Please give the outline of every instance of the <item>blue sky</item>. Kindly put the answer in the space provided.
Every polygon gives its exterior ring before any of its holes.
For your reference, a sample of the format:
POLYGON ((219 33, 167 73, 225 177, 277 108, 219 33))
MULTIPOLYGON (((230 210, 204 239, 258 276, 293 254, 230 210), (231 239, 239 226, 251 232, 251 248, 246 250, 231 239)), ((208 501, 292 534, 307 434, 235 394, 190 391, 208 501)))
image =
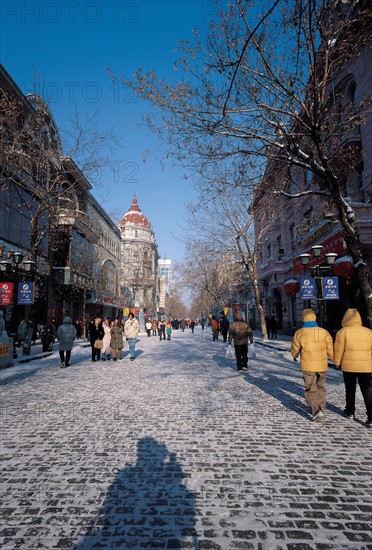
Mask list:
POLYGON ((3 0, 1 4, 1 31, 0 54, 1 62, 24 93, 35 91, 47 100, 59 128, 68 128, 68 119, 77 107, 80 112, 95 113, 98 125, 106 129, 112 128, 121 141, 120 150, 112 153, 114 170, 107 170, 99 175, 100 189, 93 192, 107 212, 117 220, 128 211, 134 193, 143 212, 149 219, 155 232, 161 257, 181 260, 184 248, 179 239, 183 234, 185 203, 197 196, 191 185, 182 179, 182 173, 168 164, 163 168, 158 160, 162 153, 158 149, 159 144, 141 124, 141 117, 150 107, 129 95, 127 90, 112 84, 106 72, 106 66, 118 76, 130 76, 138 68, 153 69, 161 76, 174 78, 173 65, 176 55, 174 51, 178 38, 191 38, 193 28, 203 32, 214 11, 213 2, 175 0, 97 1, 11 1, 3 0), (143 153, 148 150, 155 151, 143 164, 143 153))

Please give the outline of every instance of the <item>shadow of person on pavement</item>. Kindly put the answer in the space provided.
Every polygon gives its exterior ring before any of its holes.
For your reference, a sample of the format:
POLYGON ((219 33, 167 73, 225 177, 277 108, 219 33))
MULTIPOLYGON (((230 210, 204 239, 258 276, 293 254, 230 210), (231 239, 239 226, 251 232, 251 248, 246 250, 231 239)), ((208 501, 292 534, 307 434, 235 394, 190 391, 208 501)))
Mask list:
POLYGON ((186 477, 177 461, 175 453, 170 452, 165 445, 159 443, 150 436, 138 440, 136 464, 120 470, 108 490, 101 508, 90 524, 82 539, 73 546, 73 550, 90 550, 94 548, 126 549, 133 548, 179 548, 185 543, 188 548, 199 549, 195 528, 195 506, 194 497, 181 481, 186 477))

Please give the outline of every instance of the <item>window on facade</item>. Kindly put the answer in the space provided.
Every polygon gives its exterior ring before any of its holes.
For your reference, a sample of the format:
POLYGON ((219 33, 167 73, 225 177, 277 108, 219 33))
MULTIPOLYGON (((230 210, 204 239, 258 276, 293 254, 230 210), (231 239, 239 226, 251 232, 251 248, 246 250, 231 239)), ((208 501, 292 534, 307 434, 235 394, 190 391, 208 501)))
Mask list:
POLYGON ((304 178, 305 188, 309 188, 311 184, 313 177, 313 173, 311 170, 307 169, 305 170, 304 171, 304 178))
POLYGON ((291 245, 292 249, 294 249, 295 243, 295 224, 293 224, 289 227, 290 235, 291 245))
POLYGON ((0 194, 0 232, 2 239, 6 240, 21 247, 28 248, 30 245, 30 222, 31 214, 34 210, 31 197, 28 193, 9 182, 4 182, 1 187, 0 194))
POLYGON ((106 260, 108 261, 105 261, 102 267, 102 289, 107 292, 114 293, 115 289, 115 267, 112 261, 110 260, 106 260))
POLYGON ((371 202, 372 197, 368 196, 366 180, 365 181, 364 167, 363 163, 362 163, 355 167, 358 179, 359 193, 360 201, 363 202, 371 202))
POLYGON ((69 210, 75 212, 78 208, 78 204, 76 194, 73 188, 68 182, 65 182, 60 186, 59 191, 58 203, 61 209, 69 210))
POLYGON ((133 254, 133 261, 137 263, 139 262, 139 255, 138 251, 134 251, 133 254))
POLYGON ((313 209, 311 206, 304 214, 304 219, 308 230, 313 224, 313 209))
POLYGON ((269 260, 271 257, 271 245, 269 245, 271 244, 267 245, 267 259, 269 260))
POLYGON ((284 251, 282 243, 282 239, 281 235, 279 235, 276 240, 277 244, 277 250, 278 258, 281 259, 284 254, 284 251))
POLYGON ((71 259, 70 263, 73 270, 86 275, 92 275, 93 271, 93 266, 94 250, 92 244, 81 234, 73 229, 71 236, 71 259))
POLYGON ((341 188, 343 192, 344 197, 349 197, 350 195, 350 185, 347 179, 343 181, 342 181, 340 185, 341 188))

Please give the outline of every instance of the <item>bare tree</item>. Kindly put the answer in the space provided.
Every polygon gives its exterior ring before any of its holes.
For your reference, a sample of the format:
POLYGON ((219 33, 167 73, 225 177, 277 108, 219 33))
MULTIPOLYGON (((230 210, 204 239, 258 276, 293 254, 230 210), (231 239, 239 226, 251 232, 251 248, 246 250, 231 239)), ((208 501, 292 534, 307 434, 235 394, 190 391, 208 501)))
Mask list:
POLYGON ((176 83, 166 82, 153 73, 138 71, 132 80, 124 79, 125 84, 141 97, 149 101, 158 109, 159 116, 146 121, 169 146, 169 154, 179 163, 200 173, 232 158, 244 159, 244 165, 250 167, 249 185, 257 184, 264 175, 267 163, 274 163, 280 170, 265 191, 295 197, 317 194, 324 196, 334 209, 345 234, 345 242, 354 261, 358 280, 369 315, 372 320, 372 293, 354 211, 345 199, 343 183, 346 172, 353 169, 359 155, 359 149, 347 141, 340 144, 342 136, 362 128, 371 112, 368 97, 360 97, 358 102, 344 103, 343 77, 349 73, 355 59, 360 57, 367 68, 370 63, 370 40, 371 20, 368 0, 340 2, 336 0, 275 0, 271 3, 236 0, 233 2, 216 2, 216 18, 211 23, 206 43, 196 34, 194 42, 184 41, 179 44, 180 58, 176 66, 180 78, 176 83), (285 184, 290 180, 292 169, 313 173, 312 188, 301 187, 299 179, 294 193, 289 193, 285 184))
POLYGON ((182 296, 179 291, 175 287, 166 295, 165 302, 165 310, 168 316, 172 318, 186 318, 189 313, 187 308, 183 302, 182 296))
MULTIPOLYGON (((257 258, 268 234, 272 230, 276 220, 275 216, 268 216, 262 219, 254 234, 254 219, 251 194, 249 188, 245 189, 239 183, 236 170, 220 173, 216 170, 213 178, 209 179, 208 186, 209 201, 198 200, 196 205, 190 205, 188 209, 190 216, 188 226, 192 228, 192 233, 195 235, 203 233, 204 239, 211 243, 213 247, 222 251, 222 255, 229 258, 231 262, 235 267, 237 277, 235 281, 231 280, 231 292, 235 292, 243 280, 249 281, 252 286, 260 321, 263 339, 267 339, 267 331, 264 311, 262 307, 257 272, 257 258), (239 265, 243 268, 240 272, 239 265)), ((268 209, 270 197, 264 193, 260 199, 262 209, 268 209)), ((280 211, 281 203, 283 199, 278 197, 275 208, 270 203, 270 210, 280 211)))
MULTIPOLYGON (((22 229, 13 242, 9 236, 9 241, 28 251, 29 259, 37 263, 38 275, 48 277, 48 285, 53 286, 53 267, 65 267, 69 261, 77 279, 66 281, 70 289, 92 288, 92 271, 88 269, 91 262, 85 261, 86 255, 81 246, 89 246, 90 254, 97 237, 85 212, 88 191, 92 188, 86 177, 100 170, 109 160, 105 148, 113 147, 115 139, 112 133, 98 130, 92 118, 75 116, 71 122, 69 146, 71 153, 81 162, 79 167, 71 156, 63 154, 61 139, 52 115, 46 103, 36 95, 25 96, 14 86, 2 70, 0 94, 0 190, 3 212, 20 216, 22 229), (79 251, 72 249, 73 233, 84 236, 79 251)), ((80 246, 75 238, 75 248, 80 246)))

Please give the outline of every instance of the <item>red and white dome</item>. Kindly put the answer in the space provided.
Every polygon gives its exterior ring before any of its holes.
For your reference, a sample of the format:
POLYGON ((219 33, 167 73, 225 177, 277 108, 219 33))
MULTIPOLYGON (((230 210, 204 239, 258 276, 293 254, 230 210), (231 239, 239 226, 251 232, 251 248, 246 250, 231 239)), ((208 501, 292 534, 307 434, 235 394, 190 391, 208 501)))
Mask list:
POLYGON ((120 226, 123 227, 128 223, 132 223, 143 227, 150 228, 151 225, 149 221, 138 206, 137 198, 133 196, 131 206, 120 222, 120 226))

